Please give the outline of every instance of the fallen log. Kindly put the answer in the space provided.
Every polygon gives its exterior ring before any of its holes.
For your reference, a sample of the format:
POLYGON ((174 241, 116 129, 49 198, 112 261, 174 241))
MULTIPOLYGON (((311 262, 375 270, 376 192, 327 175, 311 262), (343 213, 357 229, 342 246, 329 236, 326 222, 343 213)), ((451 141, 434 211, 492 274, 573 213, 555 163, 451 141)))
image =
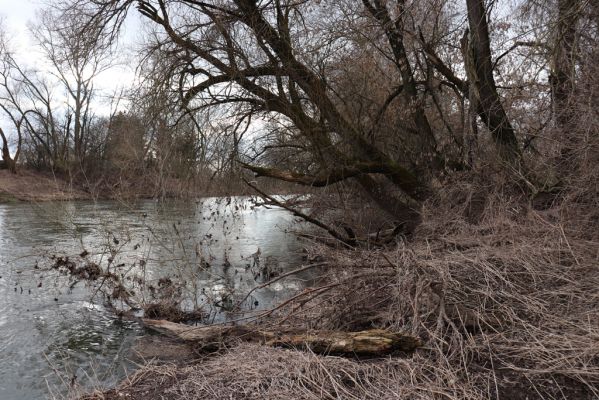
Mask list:
POLYGON ((416 337, 402 333, 391 332, 380 329, 374 329, 365 331, 353 332, 325 331, 297 332, 293 334, 285 334, 276 336, 269 340, 264 344, 279 347, 307 348, 316 353, 323 354, 347 354, 370 355, 381 355, 388 354, 395 351, 400 351, 410 353, 422 345, 421 341, 416 337))
POLYGON ((222 344, 232 340, 255 342, 270 346, 308 349, 318 354, 335 354, 382 355, 397 351, 410 353, 422 345, 421 339, 408 334, 380 329, 375 329, 356 332, 328 331, 323 330, 317 331, 270 331, 260 330, 247 326, 207 326, 195 327, 163 320, 156 320, 144 319, 143 322, 147 327, 166 335, 180 339, 184 341, 197 343, 207 350, 218 348, 222 344))

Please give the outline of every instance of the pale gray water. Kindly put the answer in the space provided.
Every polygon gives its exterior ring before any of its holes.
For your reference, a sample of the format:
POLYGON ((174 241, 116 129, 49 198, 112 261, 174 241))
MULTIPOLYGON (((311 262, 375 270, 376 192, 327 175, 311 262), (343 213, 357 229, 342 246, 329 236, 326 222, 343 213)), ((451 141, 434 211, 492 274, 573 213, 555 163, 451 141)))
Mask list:
MULTIPOLYGON (((209 198, 196 203, 192 201, 161 204, 149 200, 130 205, 114 202, 84 202, 25 204, 0 204, 0 372, 0 400, 63 398, 73 374, 77 376, 77 382, 87 387, 112 385, 132 367, 128 360, 132 343, 145 332, 135 321, 120 320, 104 307, 100 296, 92 297, 93 288, 80 283, 71 288, 69 278, 48 269, 50 254, 67 255, 76 260, 84 249, 92 254, 88 258, 105 264, 112 250, 113 264, 124 263, 121 272, 141 274, 139 260, 146 260, 145 277, 152 283, 165 276, 187 282, 190 292, 186 292, 190 305, 195 301, 210 314, 210 320, 222 320, 229 317, 220 307, 223 295, 236 300, 257 284, 255 254, 259 248, 259 263, 283 271, 301 264, 301 245, 293 234, 286 233, 286 229, 295 227, 293 217, 282 209, 257 207, 247 198, 209 198), (209 262, 210 267, 200 268, 198 254, 209 262)), ((303 286, 308 276, 287 279, 254 294, 248 303, 248 307, 265 308, 303 286)))

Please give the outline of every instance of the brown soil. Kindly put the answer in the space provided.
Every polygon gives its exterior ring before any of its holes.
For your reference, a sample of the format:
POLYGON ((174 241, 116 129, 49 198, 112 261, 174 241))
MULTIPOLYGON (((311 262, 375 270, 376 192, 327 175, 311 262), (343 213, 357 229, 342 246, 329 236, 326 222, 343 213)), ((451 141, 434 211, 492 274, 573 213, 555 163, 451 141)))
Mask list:
POLYGON ((7 170, 0 170, 0 202, 27 201, 56 201, 75 200, 90 199, 91 195, 71 185, 63 179, 49 174, 28 170, 21 169, 15 175, 7 170))

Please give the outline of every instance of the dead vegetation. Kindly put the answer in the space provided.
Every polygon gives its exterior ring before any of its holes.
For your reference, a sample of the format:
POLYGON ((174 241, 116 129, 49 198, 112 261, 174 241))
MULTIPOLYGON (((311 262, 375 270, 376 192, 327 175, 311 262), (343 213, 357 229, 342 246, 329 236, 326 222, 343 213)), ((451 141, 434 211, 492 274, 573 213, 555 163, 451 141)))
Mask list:
POLYGON ((370 329, 356 332, 286 329, 267 330, 254 326, 226 326, 222 325, 208 326, 190 326, 164 320, 144 319, 143 322, 146 327, 171 337, 177 338, 185 342, 192 343, 202 352, 216 351, 232 343, 247 342, 260 343, 267 346, 303 349, 319 354, 373 356, 378 356, 390 354, 411 354, 416 349, 422 346, 422 341, 415 336, 401 332, 392 332, 382 329, 370 329))
POLYGON ((14 174, 7 170, 0 170, 0 204, 5 197, 5 202, 20 201, 33 201, 37 202, 46 201, 59 201, 88 199, 92 197, 79 188, 66 181, 61 176, 55 176, 49 173, 42 173, 30 170, 20 170, 18 174, 14 174))
POLYGON ((71 281, 70 286, 73 287, 81 281, 93 288, 94 297, 98 294, 105 305, 113 311, 120 317, 133 318, 136 312, 142 311, 145 318, 171 321, 176 323, 194 321, 201 321, 206 318, 206 314, 201 308, 183 309, 181 304, 183 300, 183 285, 175 282, 168 278, 159 278, 156 287, 144 281, 141 277, 119 272, 119 268, 125 264, 114 265, 112 261, 102 266, 88 259, 89 252, 85 251, 76 258, 52 255, 50 259, 50 268, 64 275, 68 276, 71 281), (138 292, 147 292, 147 298, 140 297, 138 292))
MULTIPOLYGON (((436 194, 422 206, 422 222, 409 237, 393 236, 394 242, 369 247, 368 235, 359 248, 333 248, 330 244, 313 247, 307 259, 325 260, 329 268, 325 279, 260 316, 263 326, 292 326, 310 329, 357 331, 375 328, 406 331, 420 338, 425 344, 409 357, 343 358, 296 349, 275 349, 255 344, 231 344, 215 354, 202 356, 199 361, 176 366, 148 364, 114 390, 93 395, 87 399, 205 398, 226 399, 523 399, 595 399, 599 397, 599 200, 597 124, 593 119, 586 128, 571 131, 573 146, 565 169, 551 157, 562 158, 559 150, 543 147, 544 161, 530 162, 527 176, 488 165, 463 174, 454 173, 444 181, 436 181, 436 194)), ((370 218, 359 207, 354 218, 370 218)))
POLYGON ((594 186, 561 196, 559 202, 544 210, 535 210, 530 201, 504 189, 487 193, 476 224, 467 222, 471 199, 481 190, 480 185, 467 184, 463 181, 426 205, 423 222, 412 239, 400 241, 394 248, 338 251, 324 246, 316 250, 332 266, 321 286, 309 288, 271 312, 262 315, 267 326, 302 326, 306 328, 355 331, 372 328, 407 331, 421 338, 425 344, 411 356, 374 359, 342 358, 297 350, 275 349, 255 344, 240 344, 183 366, 147 364, 115 390, 93 395, 87 399, 141 398, 304 399, 342 398, 349 399, 473 399, 488 398, 511 399, 590 399, 599 397, 599 235, 596 228, 598 214, 596 203, 573 203, 574 199, 595 199, 589 192, 594 186))

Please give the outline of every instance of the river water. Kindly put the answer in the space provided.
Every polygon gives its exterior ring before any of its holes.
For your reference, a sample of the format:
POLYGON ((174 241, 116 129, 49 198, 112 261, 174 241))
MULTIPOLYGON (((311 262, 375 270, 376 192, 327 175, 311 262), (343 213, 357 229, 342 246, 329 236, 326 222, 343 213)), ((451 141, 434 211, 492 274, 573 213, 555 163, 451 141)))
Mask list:
MULTIPOLYGON (((63 398, 73 383, 89 389, 113 385, 134 368, 130 360, 132 346, 136 339, 147 333, 134 319, 119 319, 105 305, 95 286, 75 281, 51 268, 53 255, 69 257, 78 262, 93 261, 103 266, 110 266, 122 276, 140 277, 157 287, 161 277, 185 284, 182 297, 186 307, 198 306, 207 313, 206 320, 218 321, 230 318, 227 307, 265 279, 264 271, 284 272, 302 263, 301 243, 287 230, 297 228, 293 216, 279 208, 257 207, 254 199, 235 197, 163 203, 144 201, 131 204, 116 202, 81 202, 0 204, 0 400, 63 398)), ((296 276, 255 292, 244 304, 245 309, 264 309, 303 288, 310 276, 296 276)))

